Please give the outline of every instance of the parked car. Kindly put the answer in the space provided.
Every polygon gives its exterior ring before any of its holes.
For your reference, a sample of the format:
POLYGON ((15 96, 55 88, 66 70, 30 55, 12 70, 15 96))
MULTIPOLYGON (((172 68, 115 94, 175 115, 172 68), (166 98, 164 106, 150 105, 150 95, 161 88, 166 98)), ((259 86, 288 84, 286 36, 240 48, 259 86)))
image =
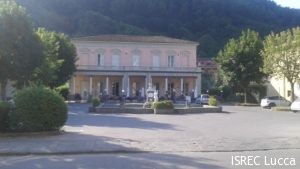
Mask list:
POLYGON ((300 98, 296 99, 291 105, 291 110, 294 112, 300 111, 300 98))
POLYGON ((288 101, 284 98, 280 96, 268 96, 270 97, 266 97, 261 100, 261 107, 265 108, 269 108, 277 106, 288 106, 292 103, 288 101))
POLYGON ((209 95, 207 94, 202 94, 196 99, 195 103, 196 101, 196 104, 208 104, 209 99, 209 95))

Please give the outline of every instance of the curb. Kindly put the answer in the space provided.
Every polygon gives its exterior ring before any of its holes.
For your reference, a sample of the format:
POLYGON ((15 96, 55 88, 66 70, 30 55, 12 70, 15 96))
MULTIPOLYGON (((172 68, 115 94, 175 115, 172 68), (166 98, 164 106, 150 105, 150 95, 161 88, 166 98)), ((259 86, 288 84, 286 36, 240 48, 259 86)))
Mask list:
MULTIPOLYGON (((0 157, 9 156, 51 156, 60 155, 64 156, 69 155, 86 155, 91 154, 89 155, 98 154, 132 154, 151 153, 179 153, 186 152, 188 151, 152 151, 134 150, 102 150, 104 151, 98 150, 100 151, 79 151, 59 152, 20 152, 16 153, 8 152, 0 152, 0 157)), ((205 150, 193 151, 189 151, 188 152, 197 153, 227 153, 246 152, 250 152, 265 151, 269 151, 288 150, 300 150, 300 148, 273 148, 275 149, 270 148, 264 149, 246 149, 226 150, 205 150)))
POLYGON ((43 156, 66 155, 75 155, 92 154, 134 154, 145 153, 149 153, 153 151, 132 150, 102 150, 104 151, 98 150, 100 151, 78 151, 60 152, 0 152, 0 157, 7 156, 43 156))
POLYGON ((45 136, 54 136, 63 134, 67 133, 63 130, 58 130, 60 131, 53 131, 37 132, 10 132, 0 133, 0 138, 3 137, 28 137, 45 136))

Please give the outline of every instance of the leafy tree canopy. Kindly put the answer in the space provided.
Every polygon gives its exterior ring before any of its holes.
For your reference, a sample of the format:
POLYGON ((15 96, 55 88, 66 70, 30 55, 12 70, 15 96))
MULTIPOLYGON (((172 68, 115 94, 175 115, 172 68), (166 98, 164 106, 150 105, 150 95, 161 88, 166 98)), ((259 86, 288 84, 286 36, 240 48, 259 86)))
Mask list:
POLYGON ((37 34, 40 38, 44 48, 44 55, 45 59, 43 64, 37 68, 33 78, 33 80, 53 88, 64 84, 68 80, 69 80, 76 69, 75 63, 76 61, 76 53, 75 46, 71 42, 71 41, 65 34, 48 31, 44 28, 40 28, 37 30, 37 34))
POLYGON ((263 57, 264 55, 264 70, 265 72, 280 78, 286 78, 291 85, 292 100, 294 100, 294 84, 298 81, 300 81, 300 27, 295 28, 280 32, 279 34, 272 33, 264 39, 263 57))
POLYGON ((260 52, 262 48, 262 42, 257 32, 248 30, 242 32, 240 37, 237 39, 230 39, 228 43, 227 43, 222 51, 220 51, 217 57, 217 61, 219 64, 222 75, 223 81, 227 84, 231 86, 237 91, 246 90, 250 83, 251 82, 255 82, 260 83, 265 74, 261 70, 263 65, 263 61, 260 52))
POLYGON ((249 28, 257 31, 263 36, 268 35, 271 31, 278 32, 289 28, 298 26, 300 22, 300 10, 279 7, 272 0, 15 0, 20 4, 25 6, 38 27, 45 27, 48 29, 66 33, 72 36, 79 36, 103 34, 132 34, 163 35, 178 38, 186 39, 200 42, 198 54, 202 57, 215 57, 220 50, 230 38, 237 37, 241 31, 249 28))
POLYGON ((11 1, 1 1, 0 4, 0 81, 2 89, 1 92, 2 97, 5 97, 5 92, 4 88, 8 80, 8 79, 16 81, 16 86, 18 87, 22 86, 27 83, 31 75, 37 66, 43 62, 42 47, 40 44, 39 38, 34 34, 32 25, 27 16, 24 8, 19 6, 15 3, 11 1))

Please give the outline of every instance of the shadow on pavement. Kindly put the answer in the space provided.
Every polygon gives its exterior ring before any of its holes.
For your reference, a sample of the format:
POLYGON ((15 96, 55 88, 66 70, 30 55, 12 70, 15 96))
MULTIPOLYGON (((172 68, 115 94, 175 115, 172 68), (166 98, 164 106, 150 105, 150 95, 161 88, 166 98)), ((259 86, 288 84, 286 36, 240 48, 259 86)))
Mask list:
POLYGON ((125 115, 107 114, 102 115, 96 114, 77 115, 69 114, 69 118, 67 124, 68 126, 77 127, 86 126, 107 127, 112 127, 123 128, 121 127, 130 128, 136 128, 153 130, 158 129, 175 130, 174 126, 166 123, 162 123, 151 121, 146 121, 139 118, 133 117, 129 117, 125 115))
POLYGON ((131 117, 125 114, 91 114, 87 113, 88 108, 89 104, 72 104, 74 105, 69 105, 69 115, 68 120, 66 125, 74 127, 90 126, 101 127, 110 127, 123 128, 121 127, 130 128, 136 128, 153 130, 158 129, 175 130, 174 126, 166 123, 162 123, 151 121, 146 121, 140 118, 135 117, 131 117))
MULTIPOLYGON (((104 137, 72 132, 54 136, 33 137, 11 138, 5 138, 0 141, 0 152, 3 152, 0 156, 0 169, 22 169, 26 168, 35 169, 105 169, 202 169, 223 169, 223 167, 212 164, 216 161, 205 158, 198 158, 190 157, 178 154, 161 152, 150 152, 146 153, 136 148, 123 146, 122 143, 127 142, 134 142, 134 140, 128 140, 104 137), (3 153, 4 147, 9 148, 14 151, 19 152, 32 152, 27 154, 11 154, 7 156, 3 153)), ((10 151, 7 148, 6 151, 10 151)))
POLYGON ((150 153, 144 154, 108 154, 92 155, 60 156, 29 156, 8 158, 1 160, 0 165, 2 169, 22 169, 26 168, 35 169, 96 169, 224 169, 226 168, 211 163, 215 162, 210 159, 204 158, 199 158, 187 157, 179 155, 161 153, 163 154, 155 153, 150 153))

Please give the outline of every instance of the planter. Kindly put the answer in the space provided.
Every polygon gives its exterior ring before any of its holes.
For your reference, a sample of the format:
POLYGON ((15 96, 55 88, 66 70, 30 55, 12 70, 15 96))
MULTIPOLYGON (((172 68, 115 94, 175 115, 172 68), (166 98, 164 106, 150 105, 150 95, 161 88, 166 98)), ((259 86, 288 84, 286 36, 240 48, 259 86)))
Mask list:
POLYGON ((174 109, 154 109, 154 114, 173 114, 174 113, 174 109))
POLYGON ((218 108, 220 106, 215 106, 207 105, 203 105, 204 108, 218 108))
POLYGON ((89 107, 89 112, 96 112, 96 107, 89 107))

